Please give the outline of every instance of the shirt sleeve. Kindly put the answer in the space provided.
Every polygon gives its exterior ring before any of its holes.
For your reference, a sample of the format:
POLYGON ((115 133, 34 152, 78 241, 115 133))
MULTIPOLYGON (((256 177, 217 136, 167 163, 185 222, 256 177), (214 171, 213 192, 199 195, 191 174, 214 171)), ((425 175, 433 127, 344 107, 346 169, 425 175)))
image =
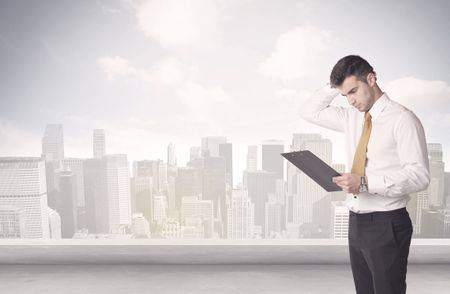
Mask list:
POLYGON ((347 115, 345 108, 336 106, 331 106, 330 104, 334 98, 339 95, 339 91, 327 85, 316 91, 306 102, 302 104, 299 111, 300 117, 309 122, 323 127, 337 131, 344 132, 346 115, 347 115))
POLYGON ((371 176, 368 180, 368 192, 374 194, 380 194, 389 197, 400 197, 412 193, 424 190, 427 188, 430 182, 428 154, 424 130, 422 125, 417 117, 411 111, 407 110, 401 114, 394 128, 394 134, 396 141, 397 153, 399 157, 401 165, 401 169, 387 173, 383 176, 371 176))

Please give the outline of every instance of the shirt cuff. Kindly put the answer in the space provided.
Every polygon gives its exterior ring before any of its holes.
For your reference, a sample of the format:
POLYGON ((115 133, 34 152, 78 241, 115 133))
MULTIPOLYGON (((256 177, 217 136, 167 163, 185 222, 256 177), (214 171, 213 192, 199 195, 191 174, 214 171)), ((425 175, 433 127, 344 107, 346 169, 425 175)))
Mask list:
POLYGON ((385 196, 386 186, 384 176, 375 176, 371 175, 373 176, 368 177, 368 191, 369 193, 374 194, 385 196))

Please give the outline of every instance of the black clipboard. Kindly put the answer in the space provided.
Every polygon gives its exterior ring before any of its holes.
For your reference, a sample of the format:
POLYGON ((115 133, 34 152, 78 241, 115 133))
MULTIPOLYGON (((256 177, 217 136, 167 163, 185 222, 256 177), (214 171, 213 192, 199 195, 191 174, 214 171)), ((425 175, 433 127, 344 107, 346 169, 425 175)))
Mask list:
POLYGON ((312 179, 324 189, 329 192, 341 191, 343 190, 332 181, 332 177, 338 176, 342 175, 336 171, 326 163, 318 157, 308 150, 299 151, 284 153, 280 154, 302 171, 312 179))

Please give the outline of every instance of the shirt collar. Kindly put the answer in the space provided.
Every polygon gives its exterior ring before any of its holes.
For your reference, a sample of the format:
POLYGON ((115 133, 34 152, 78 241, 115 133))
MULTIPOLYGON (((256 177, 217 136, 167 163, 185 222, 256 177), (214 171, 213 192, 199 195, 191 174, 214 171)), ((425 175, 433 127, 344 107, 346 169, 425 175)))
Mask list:
POLYGON ((383 93, 381 97, 375 102, 369 111, 369 112, 371 116, 373 122, 384 109, 388 102, 389 102, 389 98, 386 93, 383 93))

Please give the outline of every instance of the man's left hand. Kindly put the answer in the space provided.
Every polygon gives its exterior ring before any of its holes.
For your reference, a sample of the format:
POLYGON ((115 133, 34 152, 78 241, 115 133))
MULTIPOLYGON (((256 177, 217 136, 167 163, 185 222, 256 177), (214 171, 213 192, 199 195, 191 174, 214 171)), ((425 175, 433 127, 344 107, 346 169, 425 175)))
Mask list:
POLYGON ((333 177, 332 179, 334 183, 335 183, 340 187, 341 187, 344 192, 356 194, 359 193, 360 182, 361 178, 359 175, 355 174, 347 173, 343 173, 342 176, 333 177))

